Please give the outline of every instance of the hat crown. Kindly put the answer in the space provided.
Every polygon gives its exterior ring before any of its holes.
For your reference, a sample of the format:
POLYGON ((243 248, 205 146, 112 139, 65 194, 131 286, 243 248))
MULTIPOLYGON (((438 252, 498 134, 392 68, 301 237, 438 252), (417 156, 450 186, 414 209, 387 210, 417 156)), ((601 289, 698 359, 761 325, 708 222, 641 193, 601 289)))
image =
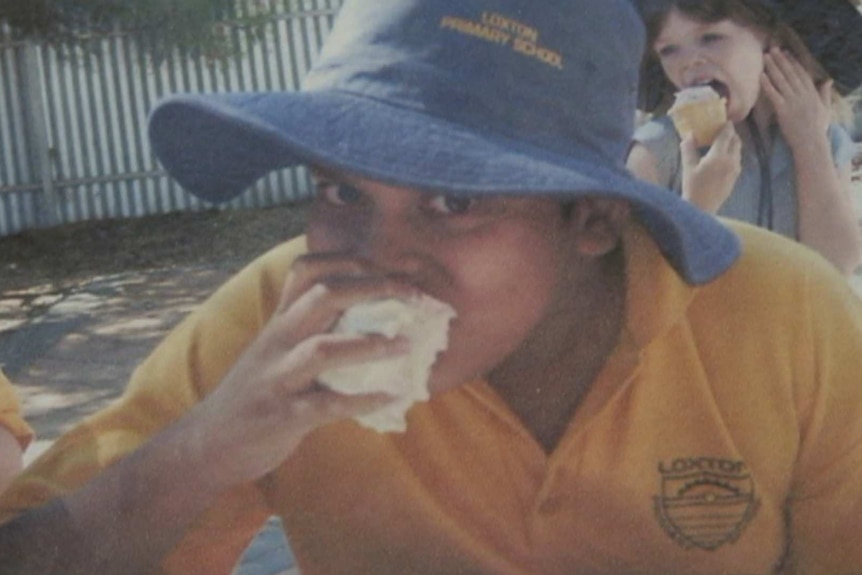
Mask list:
POLYGON ((318 61, 305 80, 303 90, 342 90, 417 111, 487 133, 497 133, 561 154, 584 153, 604 165, 622 169, 634 124, 639 67, 645 39, 642 23, 629 0, 617 0, 347 0, 318 61))
POLYGON ((319 59, 301 91, 176 96, 163 102, 151 113, 150 134, 154 151, 171 175, 187 189, 210 201, 227 201, 271 171, 300 164, 312 164, 411 189, 469 194, 552 195, 569 199, 599 195, 627 201, 672 264, 689 282, 705 282, 723 272, 739 255, 738 239, 719 222, 669 191, 635 179, 624 164, 633 129, 639 65, 646 37, 641 19, 629 0, 347 0, 319 59))

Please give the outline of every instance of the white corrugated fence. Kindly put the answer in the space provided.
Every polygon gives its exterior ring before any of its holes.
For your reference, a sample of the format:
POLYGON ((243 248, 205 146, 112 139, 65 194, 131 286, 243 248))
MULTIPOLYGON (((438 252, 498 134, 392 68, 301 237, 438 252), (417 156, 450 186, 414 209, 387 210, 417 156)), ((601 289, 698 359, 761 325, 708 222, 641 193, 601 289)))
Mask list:
MULTIPOLYGON (((232 31, 244 46, 243 53, 224 63, 177 54, 155 66, 136 48, 137 40, 125 34, 94 38, 88 49, 75 45, 49 46, 16 39, 8 30, 0 29, 0 236, 26 229, 96 219, 139 216, 206 207, 169 179, 151 154, 146 137, 146 118, 154 103, 167 93, 296 89, 328 32, 342 0, 270 0, 262 5, 269 13, 264 35, 254 41, 239 27, 232 31)), ((258 207, 297 200, 309 195, 307 174, 298 168, 271 175, 232 203, 231 207, 258 207)))

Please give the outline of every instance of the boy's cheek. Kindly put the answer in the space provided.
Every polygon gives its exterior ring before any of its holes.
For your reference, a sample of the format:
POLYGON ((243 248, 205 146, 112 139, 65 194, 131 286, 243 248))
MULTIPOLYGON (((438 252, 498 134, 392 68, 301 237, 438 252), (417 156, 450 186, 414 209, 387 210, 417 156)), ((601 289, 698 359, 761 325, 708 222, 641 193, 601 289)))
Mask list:
MULTIPOLYGON (((432 394, 442 393, 462 384, 486 378, 491 371, 519 347, 534 324, 534 318, 527 318, 521 315, 513 319, 506 318, 502 321, 492 321, 480 310, 459 310, 458 315, 450 324, 448 348, 439 355, 434 365, 429 383, 429 389, 432 394)), ((508 316, 497 307, 495 315, 499 318, 508 316)))
POLYGON ((306 238, 309 251, 313 253, 334 252, 350 251, 356 244, 357 240, 356 223, 344 218, 340 218, 329 215, 312 215, 306 228, 306 238))

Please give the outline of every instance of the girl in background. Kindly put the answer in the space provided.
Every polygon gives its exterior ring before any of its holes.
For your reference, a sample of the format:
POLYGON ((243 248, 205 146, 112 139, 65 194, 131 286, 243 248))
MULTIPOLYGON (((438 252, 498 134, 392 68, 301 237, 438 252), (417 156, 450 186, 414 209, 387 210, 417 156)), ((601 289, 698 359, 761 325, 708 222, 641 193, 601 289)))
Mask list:
MULTIPOLYGON (((822 254, 845 274, 852 273, 862 258, 859 229, 851 196, 851 163, 854 151, 852 140, 839 123, 850 108, 840 99, 829 76, 790 25, 780 17, 773 3, 760 0, 670 0, 644 3, 642 9, 649 33, 645 69, 658 63, 665 77, 653 95, 655 118, 637 129, 628 161, 629 168, 641 178, 672 189, 705 211, 757 224, 800 241, 822 254), (708 84, 726 100, 728 121, 709 150, 697 150, 692 137, 681 138, 665 115, 675 90, 708 84)), ((647 73, 644 82, 654 77, 647 73)))

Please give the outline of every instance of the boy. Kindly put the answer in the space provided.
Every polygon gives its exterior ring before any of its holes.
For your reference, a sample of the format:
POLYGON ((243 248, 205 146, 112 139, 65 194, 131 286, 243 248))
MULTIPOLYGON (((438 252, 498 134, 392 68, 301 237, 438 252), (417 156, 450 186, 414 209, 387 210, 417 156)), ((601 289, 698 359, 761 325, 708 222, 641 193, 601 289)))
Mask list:
POLYGON ((783 568, 808 573, 848 573, 862 569, 862 553, 854 539, 862 527, 862 308, 841 277, 819 257, 771 234, 742 226, 737 235, 668 192, 636 181, 621 167, 632 129, 643 29, 627 1, 585 0, 538 4, 527 0, 348 0, 319 62, 300 93, 177 98, 161 106, 151 117, 151 135, 157 155, 180 184, 210 199, 226 199, 272 169, 303 162, 311 164, 318 192, 306 237, 279 247, 250 265, 174 331, 137 372, 123 400, 62 438, 0 501, 9 523, 0 532, 0 558, 17 573, 228 573, 239 552, 270 512, 281 515, 302 573, 750 573, 783 568), (388 297, 409 298, 421 292, 454 307, 448 347, 435 362, 429 384, 433 398, 410 409, 405 433, 377 433, 348 419, 388 404, 387 395, 337 395, 315 381, 323 371, 405 353, 403 339, 335 334, 331 327, 352 304, 388 297))

